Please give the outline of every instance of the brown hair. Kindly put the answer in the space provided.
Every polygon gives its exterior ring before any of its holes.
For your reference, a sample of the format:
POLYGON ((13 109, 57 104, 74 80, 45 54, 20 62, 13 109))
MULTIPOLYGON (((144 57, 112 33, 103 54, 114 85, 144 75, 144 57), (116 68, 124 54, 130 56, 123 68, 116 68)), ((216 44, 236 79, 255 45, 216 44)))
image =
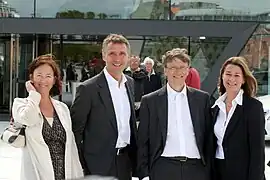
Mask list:
POLYGON ((224 73, 226 67, 230 64, 235 65, 241 68, 243 75, 244 81, 245 81, 243 85, 241 87, 243 90, 245 95, 250 96, 248 97, 253 97, 256 95, 257 89, 257 82, 255 78, 252 74, 248 67, 246 59, 243 57, 232 57, 225 61, 225 62, 222 66, 220 73, 218 85, 218 89, 221 96, 223 94, 227 91, 226 90, 224 86, 222 77, 224 73))
POLYGON ((179 48, 175 48, 171 50, 166 52, 162 57, 162 60, 164 67, 167 67, 167 63, 173 62, 172 61, 176 58, 177 58, 186 63, 189 65, 190 65, 190 56, 188 55, 188 51, 186 49, 182 48, 183 49, 179 48))
POLYGON ((39 56, 30 63, 28 70, 29 77, 29 79, 31 75, 32 76, 36 68, 37 68, 42 65, 46 64, 50 66, 52 69, 54 73, 55 81, 55 83, 50 91, 50 95, 53 96, 59 95, 61 90, 60 91, 61 85, 61 80, 60 71, 58 66, 55 60, 55 57, 51 54, 46 54, 44 55, 39 56))
POLYGON ((107 36, 104 40, 102 46, 102 50, 103 54, 105 52, 107 47, 109 43, 113 43, 117 44, 117 43, 121 44, 125 44, 127 46, 128 50, 128 54, 130 54, 130 45, 128 41, 123 35, 117 34, 111 34, 107 36))

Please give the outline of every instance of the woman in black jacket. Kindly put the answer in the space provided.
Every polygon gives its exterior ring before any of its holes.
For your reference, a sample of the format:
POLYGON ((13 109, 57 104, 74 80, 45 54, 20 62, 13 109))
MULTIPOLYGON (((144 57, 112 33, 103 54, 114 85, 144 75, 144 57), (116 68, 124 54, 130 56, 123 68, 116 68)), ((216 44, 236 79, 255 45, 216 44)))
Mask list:
POLYGON ((254 98, 257 88, 257 83, 249 69, 244 58, 240 57, 231 57, 223 65, 220 72, 219 85, 218 85, 220 96, 212 107, 214 120, 213 124, 214 132, 214 152, 215 157, 214 164, 214 176, 215 180, 264 180, 265 158, 264 126, 265 122, 263 108, 261 102, 254 98))

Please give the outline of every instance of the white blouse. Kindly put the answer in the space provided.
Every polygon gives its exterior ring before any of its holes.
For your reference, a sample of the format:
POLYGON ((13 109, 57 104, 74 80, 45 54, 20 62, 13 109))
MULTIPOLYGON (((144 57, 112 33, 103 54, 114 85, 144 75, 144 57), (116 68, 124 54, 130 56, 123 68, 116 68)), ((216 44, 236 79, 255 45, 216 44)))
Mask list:
POLYGON ((220 110, 219 111, 216 122, 214 127, 214 131, 215 135, 217 138, 217 142, 218 148, 217 146, 215 157, 218 159, 225 159, 224 154, 223 147, 222 145, 224 136, 228 125, 233 114, 235 110, 237 105, 242 105, 243 93, 245 92, 241 89, 238 93, 234 100, 232 102, 232 106, 230 110, 227 115, 226 108, 226 106, 225 101, 227 97, 227 93, 225 93, 217 99, 215 103, 212 107, 213 108, 216 106, 218 106, 220 110))

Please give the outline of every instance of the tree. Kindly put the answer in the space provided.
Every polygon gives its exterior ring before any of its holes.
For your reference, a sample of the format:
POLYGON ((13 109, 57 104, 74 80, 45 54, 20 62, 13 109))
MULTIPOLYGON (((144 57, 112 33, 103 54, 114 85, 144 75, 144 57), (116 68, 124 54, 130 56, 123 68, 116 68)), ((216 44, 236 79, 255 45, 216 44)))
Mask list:
POLYGON ((88 19, 94 19, 95 17, 95 13, 90 11, 86 13, 87 20, 88 19))
POLYGON ((74 18, 83 19, 85 15, 86 14, 77 10, 69 10, 67 11, 57 12, 56 17, 57 18, 74 18))
POLYGON ((99 19, 106 19, 108 16, 104 13, 99 13, 98 15, 99 19))

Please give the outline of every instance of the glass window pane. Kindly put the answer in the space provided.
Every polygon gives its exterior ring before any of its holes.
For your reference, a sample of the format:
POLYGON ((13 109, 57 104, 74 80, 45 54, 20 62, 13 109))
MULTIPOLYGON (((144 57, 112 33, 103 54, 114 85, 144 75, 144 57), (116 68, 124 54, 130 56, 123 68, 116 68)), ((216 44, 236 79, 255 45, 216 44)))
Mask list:
POLYGON ((270 0, 260 0, 256 1, 250 0, 219 0, 217 1, 209 0, 205 2, 198 1, 194 2, 189 2, 181 0, 103 0, 99 0, 22 0, 4 0, 0 2, 0 17, 36 17, 53 18, 58 17, 65 18, 70 17, 68 18, 113 19, 167 19, 204 20, 218 20, 241 21, 270 21, 269 11, 270 4, 270 0))
POLYGON ((102 2, 99 0, 56 0, 58 1, 50 0, 37 0, 37 14, 41 17, 46 17, 69 18, 77 18, 100 19, 166 19, 167 17, 169 4, 168 1, 156 0, 150 0, 152 1, 144 0, 102 0, 102 2))
POLYGON ((241 53, 242 57, 243 56, 247 59, 249 66, 258 82, 258 91, 257 95, 260 96, 270 94, 270 73, 269 75, 270 69, 269 63, 270 59, 270 24, 261 24, 253 34, 250 39, 241 53))
POLYGON ((261 0, 257 1, 249 0, 216 0, 218 1, 209 0, 206 2, 197 1, 193 2, 189 2, 181 0, 171 0, 171 11, 173 15, 173 19, 182 19, 184 18, 190 20, 211 20, 234 21, 270 21, 269 11, 270 9, 270 0, 261 0))
POLYGON ((192 63, 191 65, 197 69, 200 73, 201 81, 202 83, 206 77, 220 55, 224 50, 230 40, 230 38, 212 37, 192 37, 190 41, 190 54, 192 59, 192 63))

